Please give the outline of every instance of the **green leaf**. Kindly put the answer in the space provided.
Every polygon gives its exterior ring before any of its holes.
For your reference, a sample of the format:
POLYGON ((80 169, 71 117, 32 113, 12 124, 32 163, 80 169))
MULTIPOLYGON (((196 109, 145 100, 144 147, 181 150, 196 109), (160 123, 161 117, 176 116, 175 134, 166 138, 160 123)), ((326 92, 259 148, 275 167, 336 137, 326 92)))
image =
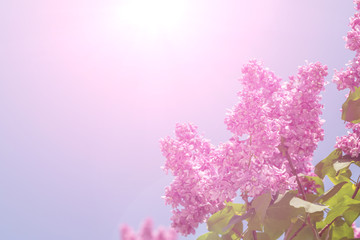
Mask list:
POLYGON ((271 194, 269 193, 265 193, 253 199, 251 206, 255 211, 255 215, 249 219, 248 228, 248 229, 261 231, 262 229, 262 224, 263 224, 266 213, 266 212, 271 201, 271 194))
POLYGON ((225 235, 222 235, 220 239, 223 240, 233 240, 232 235, 232 233, 229 233, 225 235))
POLYGON ((206 233, 197 238, 197 240, 221 240, 221 239, 216 233, 212 232, 207 232, 209 233, 206 233))
POLYGON ((227 202, 226 205, 232 207, 234 209, 235 213, 235 214, 240 215, 244 213, 245 213, 246 209, 245 205, 244 204, 229 202, 227 202))
POLYGON ((337 218, 332 226, 333 232, 333 239, 347 239, 354 238, 354 233, 352 227, 347 224, 346 224, 344 220, 340 218, 337 218))
POLYGON ((355 91, 350 93, 347 99, 343 105, 342 106, 342 120, 354 123, 359 123, 360 121, 360 90, 359 88, 355 88, 355 91))
POLYGON ((242 222, 238 222, 240 223, 235 224, 232 229, 233 233, 234 232, 239 238, 243 232, 243 224, 242 222))
POLYGON ((350 207, 345 205, 342 204, 342 203, 338 203, 340 204, 334 206, 328 213, 324 221, 327 224, 331 223, 334 219, 338 217, 343 215, 343 213, 350 207))
POLYGON ((262 228, 262 223, 259 218, 258 216, 253 216, 249 219, 248 224, 248 230, 249 230, 253 231, 252 230, 260 231, 264 230, 262 228))
POLYGON ((275 203, 268 207, 264 222, 264 231, 268 234, 271 239, 277 239, 288 229, 290 225, 292 220, 297 218, 300 215, 305 214, 304 210, 295 208, 289 204, 290 200, 297 194, 293 191, 289 191, 284 194, 279 196, 275 203))
MULTIPOLYGON (((348 211, 351 207, 355 208, 360 207, 360 201, 352 198, 346 195, 341 198, 341 201, 338 201, 336 205, 333 206, 327 215, 325 221, 327 224, 330 223, 336 218, 344 215, 346 211, 348 211)), ((347 215, 349 218, 353 217, 351 214, 347 214, 347 215)), ((348 219, 348 220, 349 221, 351 219, 348 219)))
POLYGON ((318 200, 320 196, 310 193, 306 193, 305 196, 306 196, 306 200, 310 202, 314 203, 318 200))
POLYGON ((342 156, 342 150, 340 149, 336 149, 327 157, 318 163, 315 167, 315 172, 322 180, 325 176, 326 175, 335 175, 336 172, 335 171, 333 168, 333 163, 334 161, 342 156))
POLYGON ((246 219, 244 216, 238 215, 234 215, 230 220, 225 227, 223 227, 222 231, 224 232, 228 232, 228 230, 232 228, 235 224, 242 223, 242 221, 246 219))
POLYGON ((350 197, 353 195, 354 191, 353 186, 355 185, 349 182, 344 184, 343 185, 339 191, 333 196, 326 201, 326 203, 331 209, 339 203, 340 203, 344 201, 344 196, 346 196, 350 197))
POLYGON ((310 217, 311 221, 314 222, 319 222, 323 220, 324 216, 324 212, 322 211, 318 212, 308 214, 310 215, 310 217))
POLYGON ((288 206, 289 201, 295 196, 299 193, 298 192, 297 190, 289 190, 285 192, 286 193, 280 194, 278 195, 276 200, 274 201, 274 205, 279 204, 287 204, 288 206))
POLYGON ((270 218, 268 215, 265 217, 264 224, 264 232, 266 232, 270 238, 271 239, 278 239, 286 230, 290 225, 290 220, 286 221, 287 220, 279 220, 274 218, 270 218))
POLYGON ((258 232, 257 235, 257 239, 260 240, 271 240, 271 239, 267 233, 265 232, 258 232))
POLYGON ((304 213, 303 209, 299 209, 292 207, 289 203, 292 198, 296 195, 296 192, 290 191, 289 191, 284 194, 279 196, 277 200, 276 200, 274 204, 270 205, 267 211, 267 216, 272 219, 277 220, 284 221, 290 224, 291 219, 298 216, 299 215, 304 213))
POLYGON ((350 206, 360 206, 360 201, 356 199, 352 199, 352 197, 345 195, 344 198, 344 204, 346 204, 350 206))
POLYGON ((316 237, 315 237, 313 232, 311 228, 308 225, 304 227, 295 238, 292 239, 294 240, 316 240, 316 237))
POLYGON ((334 175, 328 175, 329 179, 335 184, 337 184, 344 181, 349 182, 351 182, 350 178, 352 174, 352 172, 347 168, 341 170, 334 175))
POLYGON ((241 222, 251 216, 247 216, 247 214, 251 215, 253 213, 249 212, 245 214, 246 208, 244 204, 235 203, 231 202, 227 202, 226 205, 226 206, 230 207, 234 210, 234 214, 227 223, 222 229, 222 232, 228 232, 228 230, 232 228, 234 224, 236 224, 235 225, 240 223, 242 227, 242 223, 241 222))
POLYGON ((335 194, 339 192, 340 190, 347 182, 342 182, 340 183, 339 183, 330 189, 325 193, 318 199, 317 200, 321 202, 325 202, 335 195, 335 194))
POLYGON ((242 215, 234 215, 230 220, 225 227, 223 227, 222 231, 225 232, 227 232, 229 228, 230 229, 235 225, 242 222, 244 220, 253 217, 253 216, 255 213, 255 212, 254 208, 250 208, 249 211, 242 215))
MULTIPOLYGON (((321 240, 329 240, 333 239, 332 236, 332 231, 333 231, 332 227, 330 227, 326 229, 321 236, 320 235, 321 240)), ((321 229, 316 229, 319 231, 323 228, 319 228, 321 229)))
POLYGON ((214 232, 218 234, 222 234, 224 233, 223 230, 228 224, 231 219, 235 214, 235 212, 231 206, 226 206, 225 208, 217 212, 211 216, 210 217, 207 221, 208 230, 214 232))
POLYGON ((298 219, 294 224, 291 229, 289 234, 287 235, 289 236, 288 239, 294 235, 300 228, 302 228, 293 239, 294 240, 315 240, 314 234, 313 233, 310 227, 307 226, 303 227, 302 227, 304 223, 302 220, 298 219))
POLYGON ((351 165, 352 161, 335 161, 335 163, 333 165, 334 170, 337 172, 338 172, 343 169, 346 168, 347 168, 351 165))
POLYGON ((297 197, 293 197, 290 202, 290 205, 296 208, 304 208, 307 213, 313 213, 317 212, 322 211, 328 207, 326 206, 320 205, 309 202, 304 200, 297 197))
POLYGON ((348 225, 351 226, 354 221, 359 217, 360 213, 360 206, 354 205, 353 205, 349 207, 343 214, 345 220, 348 225))
POLYGON ((263 222, 266 214, 266 211, 271 201, 271 194, 269 193, 265 193, 257 197, 252 201, 251 206, 251 207, 255 208, 256 217, 257 215, 262 223, 263 222))
MULTIPOLYGON (((267 233, 263 232, 256 232, 256 239, 259 240, 271 240, 271 238, 269 237, 267 233)), ((251 231, 247 231, 244 236, 244 240, 254 240, 254 234, 252 229, 251 231)))
POLYGON ((221 236, 221 239, 224 240, 240 240, 240 238, 237 234, 232 231, 230 231, 230 232, 226 234, 221 236))

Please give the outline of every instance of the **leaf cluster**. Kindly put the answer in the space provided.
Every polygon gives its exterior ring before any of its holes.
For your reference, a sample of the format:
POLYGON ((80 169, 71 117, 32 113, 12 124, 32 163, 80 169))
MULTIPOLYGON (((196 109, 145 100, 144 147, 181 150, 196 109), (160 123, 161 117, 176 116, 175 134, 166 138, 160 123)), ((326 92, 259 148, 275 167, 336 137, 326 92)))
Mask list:
POLYGON ((209 232, 199 237, 198 240, 216 240, 220 239, 227 240, 270 240, 282 237, 287 240, 291 240, 312 239, 316 240, 335 239, 354 239, 354 234, 351 225, 360 216, 360 194, 357 194, 360 184, 359 180, 355 183, 351 178, 352 173, 349 168, 351 164, 359 165, 358 160, 342 154, 342 150, 336 149, 327 157, 316 165, 315 170, 316 176, 302 176, 315 183, 316 189, 315 193, 307 193, 305 197, 300 198, 297 190, 289 190, 282 194, 272 195, 268 192, 262 194, 243 204, 237 203, 227 202, 225 207, 211 216, 207 222, 209 232), (331 180, 334 186, 324 193, 324 180, 325 175, 331 180))

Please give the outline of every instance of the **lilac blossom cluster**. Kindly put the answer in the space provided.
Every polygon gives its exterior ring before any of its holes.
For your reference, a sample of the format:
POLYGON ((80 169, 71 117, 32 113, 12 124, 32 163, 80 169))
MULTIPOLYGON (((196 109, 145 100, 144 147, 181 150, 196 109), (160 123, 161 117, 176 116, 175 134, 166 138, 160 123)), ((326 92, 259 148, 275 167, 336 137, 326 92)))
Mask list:
POLYGON ((198 224, 205 221, 209 215, 224 207, 224 202, 233 200, 239 191, 247 197, 254 197, 264 192, 269 191, 273 194, 297 187, 294 173, 289 164, 289 157, 293 163, 297 174, 310 174, 313 169, 311 162, 313 153, 319 141, 323 140, 322 122, 320 118, 322 106, 320 102, 320 92, 324 89, 327 67, 317 63, 312 63, 299 67, 297 75, 290 77, 289 82, 284 82, 271 71, 264 67, 260 61, 252 60, 242 68, 242 89, 238 94, 240 101, 227 115, 225 123, 233 135, 228 142, 215 146, 198 133, 197 127, 191 124, 176 124, 175 138, 167 137, 161 140, 162 153, 167 158, 164 168, 166 172, 171 171, 175 178, 165 191, 165 203, 173 207, 172 227, 182 235, 194 234, 198 224))
MULTIPOLYGON (((335 71, 334 75, 333 80, 336 83, 339 90, 343 89, 348 88, 353 92, 357 86, 358 88, 360 84, 360 0, 356 0, 354 1, 356 12, 352 18, 350 18, 350 25, 351 29, 345 38, 346 42, 346 47, 351 50, 356 52, 356 56, 353 60, 349 62, 347 69, 340 72, 335 71)), ((340 137, 337 137, 335 148, 341 149, 344 153, 353 157, 358 157, 360 153, 360 124, 347 123, 346 128, 351 129, 352 132, 348 131, 348 135, 340 137)))
POLYGON ((122 225, 120 228, 120 240, 177 240, 177 233, 172 229, 166 229, 162 227, 158 228, 157 232, 153 230, 153 223, 152 219, 146 219, 143 224, 138 234, 134 232, 132 228, 127 225, 122 225))
POLYGON ((352 132, 348 131, 348 135, 340 137, 337 137, 335 148, 341 149, 346 155, 350 155, 352 157, 358 157, 360 153, 360 123, 356 124, 351 123, 347 123, 345 127, 352 130, 352 132))
POLYGON ((350 18, 350 24, 351 30, 347 34, 345 38, 346 44, 346 48, 352 51, 357 52, 353 60, 349 61, 345 70, 343 69, 340 71, 335 70, 335 74, 334 75, 333 80, 337 85, 338 90, 342 90, 348 88, 354 91, 354 89, 360 85, 360 1, 358 0, 354 1, 356 12, 353 17, 350 18))
POLYGON ((161 141, 163 154, 166 156, 167 160, 164 167, 165 171, 170 170, 176 177, 172 184, 165 189, 165 203, 173 207, 172 227, 183 234, 195 233, 195 229, 198 225, 198 223, 203 222, 205 217, 210 213, 216 212, 219 208, 223 207, 224 201, 232 199, 235 195, 234 193, 228 198, 229 193, 224 193, 218 192, 219 188, 214 186, 218 184, 218 175, 215 163, 217 156, 215 147, 200 135, 198 134, 196 126, 189 124, 177 124, 175 129, 176 139, 167 137, 161 141))

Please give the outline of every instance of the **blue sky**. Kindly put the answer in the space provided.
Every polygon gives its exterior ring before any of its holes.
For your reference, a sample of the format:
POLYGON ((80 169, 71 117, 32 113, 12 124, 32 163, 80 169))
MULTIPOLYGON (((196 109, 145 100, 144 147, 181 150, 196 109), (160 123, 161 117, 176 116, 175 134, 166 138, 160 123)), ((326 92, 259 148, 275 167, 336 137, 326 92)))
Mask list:
MULTIPOLYGON (((346 90, 339 92, 331 81, 334 68, 341 69, 355 54, 346 49, 343 38, 348 30, 348 19, 354 12, 351 0, 255 1, 174 1, 172 5, 156 0, 149 2, 112 0, 94 1, 26 1, 20 0, 0 2, 0 27, 2 34, 0 41, 0 107, 1 111, 0 138, 0 238, 15 240, 31 239, 40 240, 118 239, 118 225, 125 222, 136 228, 147 217, 153 217, 156 225, 170 225, 170 211, 161 198, 172 178, 160 170, 165 160, 161 155, 158 141, 161 137, 172 135, 176 122, 192 122, 199 126, 199 131, 217 145, 231 137, 223 122, 226 111, 237 102, 236 92, 241 89, 239 82, 241 67, 250 59, 257 58, 285 80, 297 71, 297 66, 304 64, 305 60, 321 62, 329 66, 328 86, 323 94, 325 139, 315 152, 314 164, 332 152, 336 137, 346 133, 339 110, 345 99, 346 90)), ((199 235, 206 230, 203 225, 196 234, 199 235)))

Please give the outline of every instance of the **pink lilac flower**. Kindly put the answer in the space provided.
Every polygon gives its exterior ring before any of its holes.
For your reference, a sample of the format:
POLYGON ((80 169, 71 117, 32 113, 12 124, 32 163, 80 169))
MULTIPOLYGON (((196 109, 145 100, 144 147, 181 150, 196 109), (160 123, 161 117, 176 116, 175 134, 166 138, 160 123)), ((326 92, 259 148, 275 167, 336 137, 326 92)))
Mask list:
POLYGON ((336 69, 333 78, 333 80, 337 85, 338 90, 342 90, 348 88, 352 91, 354 91, 356 87, 358 87, 360 83, 360 57, 359 53, 357 53, 354 59, 347 64, 347 66, 346 70, 338 71, 336 69))
MULTIPOLYGON (((317 192, 317 188, 321 186, 317 184, 315 184, 317 183, 313 180, 307 178, 303 175, 302 175, 298 177, 300 178, 299 179, 303 188, 305 193, 316 194, 317 192)), ((306 176, 318 176, 314 173, 311 173, 306 176)), ((300 196, 300 193, 299 194, 300 196)))
MULTIPOLYGON (((354 3, 357 11, 354 15, 350 20, 350 25, 351 29, 345 39, 347 43, 346 47, 357 53, 354 59, 348 63, 348 66, 346 70, 340 72, 336 71, 334 75, 333 81, 337 83, 339 90, 343 89, 348 88, 353 92, 360 84, 360 0, 355 0, 354 3)), ((341 149, 343 153, 352 157, 358 157, 360 153, 360 124, 347 123, 346 128, 350 129, 353 131, 348 131, 348 135, 340 137, 337 137, 335 148, 341 149)))
POLYGON ((357 11, 360 11, 360 0, 354 0, 355 8, 357 11))
POLYGON ((138 234, 135 233, 132 228, 125 224, 120 227, 120 240, 177 240, 177 234, 175 230, 170 228, 171 229, 167 229, 163 227, 159 227, 157 231, 153 231, 153 223, 152 219, 146 219, 142 225, 142 226, 138 234))
POLYGON ((173 208, 172 227, 182 234, 186 235, 190 233, 195 234, 195 229, 199 223, 203 222, 209 214, 218 211, 223 205, 225 200, 231 200, 227 195, 217 194, 220 196, 215 198, 213 185, 216 185, 217 176, 216 169, 216 165, 212 163, 215 159, 215 148, 197 132, 197 127, 191 124, 177 124, 175 133, 176 139, 168 137, 161 141, 163 154, 167 159, 164 167, 165 171, 171 170, 175 177, 174 181, 165 189, 165 203, 171 205, 173 208))
POLYGON ((291 77, 288 83, 280 85, 280 80, 267 70, 262 68, 258 62, 251 62, 243 70, 245 76, 242 80, 248 83, 258 83, 257 87, 246 88, 246 84, 239 95, 241 101, 228 116, 226 120, 229 129, 235 134, 234 139, 241 134, 247 134, 251 136, 245 141, 232 141, 232 151, 241 153, 244 162, 239 162, 239 157, 231 161, 237 165, 236 172, 241 175, 238 179, 244 178, 239 184, 240 190, 245 191, 251 196, 256 196, 266 188, 274 192, 284 190, 289 187, 294 187, 294 179, 286 159, 278 149, 281 139, 297 169, 298 173, 309 174, 313 169, 311 162, 312 155, 319 141, 323 140, 323 133, 320 117, 322 107, 319 94, 324 87, 327 68, 319 63, 311 64, 299 68, 298 75, 291 77), (252 103, 256 99, 261 99, 249 108, 248 105, 252 103), (274 176, 278 177, 277 181, 268 181, 274 176), (259 185, 254 184, 250 181, 255 178, 259 185), (246 163, 251 163, 249 168, 244 167, 246 163), (261 77, 261 81, 251 79, 261 77), (250 70, 251 75, 250 79, 247 74, 250 70), (255 68, 258 74, 253 74, 255 68), (267 85, 268 79, 271 85, 267 85), (256 114, 252 116, 251 112, 256 114), (252 128, 249 126, 257 126, 252 128))
POLYGON ((360 85, 360 66, 359 62, 360 58, 359 53, 360 55, 360 0, 354 0, 355 8, 358 12, 357 11, 351 19, 350 17, 350 24, 351 30, 347 34, 345 38, 346 44, 346 48, 357 53, 353 60, 349 61, 345 70, 343 69, 340 71, 335 70, 335 74, 334 75, 333 80, 337 85, 338 90, 342 90, 348 87, 352 91, 360 85))
POLYGON ((355 223, 353 223, 352 226, 354 233, 354 238, 360 238, 360 228, 357 228, 355 223))
POLYGON ((353 17, 350 18, 350 22, 349 27, 350 25, 351 29, 347 34, 347 37, 345 37, 346 43, 346 48, 351 49, 349 50, 359 52, 360 48, 360 37, 359 32, 360 28, 360 15, 359 13, 355 13, 353 17))
POLYGON ((337 137, 335 148, 341 149, 342 150, 344 154, 349 155, 352 157, 358 157, 360 153, 360 123, 356 124, 351 123, 347 123, 345 128, 352 129, 353 132, 348 131, 348 135, 340 137, 337 137))
POLYGON ((282 117, 286 119, 287 124, 281 130, 281 136, 285 139, 284 144, 288 149, 291 158, 294 161, 298 171, 307 175, 311 173, 313 169, 311 162, 312 155, 316 148, 319 141, 322 141, 324 137, 324 131, 321 127, 324 121, 320 119, 323 106, 320 102, 321 98, 320 92, 324 89, 325 81, 325 77, 327 74, 327 67, 323 66, 319 63, 314 63, 300 67, 297 75, 293 77, 290 77, 290 81, 286 85, 286 89, 289 95, 288 98, 288 103, 283 103, 283 108, 282 117))
POLYGON ((143 224, 139 233, 139 235, 140 239, 145 240, 152 240, 153 238, 153 231, 152 233, 153 227, 153 221, 150 219, 146 219, 143 224))
POLYGON ((137 237, 135 233, 134 233, 132 228, 127 225, 122 225, 120 229, 120 239, 123 240, 137 240, 137 237))
POLYGON ((173 182, 165 190, 165 203, 173 207, 172 227, 182 235, 193 234, 198 224, 205 221, 209 215, 224 207, 224 201, 232 201, 239 190, 250 197, 254 197, 264 192, 269 191, 274 194, 289 189, 297 188, 294 175, 287 158, 278 148, 284 148, 295 165, 297 173, 309 174, 313 169, 311 162, 313 153, 319 141, 323 140, 322 122, 320 116, 322 107, 319 95, 325 84, 324 78, 327 74, 327 67, 317 63, 311 63, 299 68, 297 76, 290 77, 289 82, 284 83, 271 71, 263 67, 261 62, 252 60, 242 68, 243 75, 240 81, 243 87, 238 94, 240 101, 228 114, 225 120, 226 125, 233 135, 229 141, 218 146, 214 146, 197 132, 197 127, 191 124, 176 124, 175 138, 167 137, 161 141, 162 152, 166 159, 164 171, 171 171, 175 178, 173 182))

